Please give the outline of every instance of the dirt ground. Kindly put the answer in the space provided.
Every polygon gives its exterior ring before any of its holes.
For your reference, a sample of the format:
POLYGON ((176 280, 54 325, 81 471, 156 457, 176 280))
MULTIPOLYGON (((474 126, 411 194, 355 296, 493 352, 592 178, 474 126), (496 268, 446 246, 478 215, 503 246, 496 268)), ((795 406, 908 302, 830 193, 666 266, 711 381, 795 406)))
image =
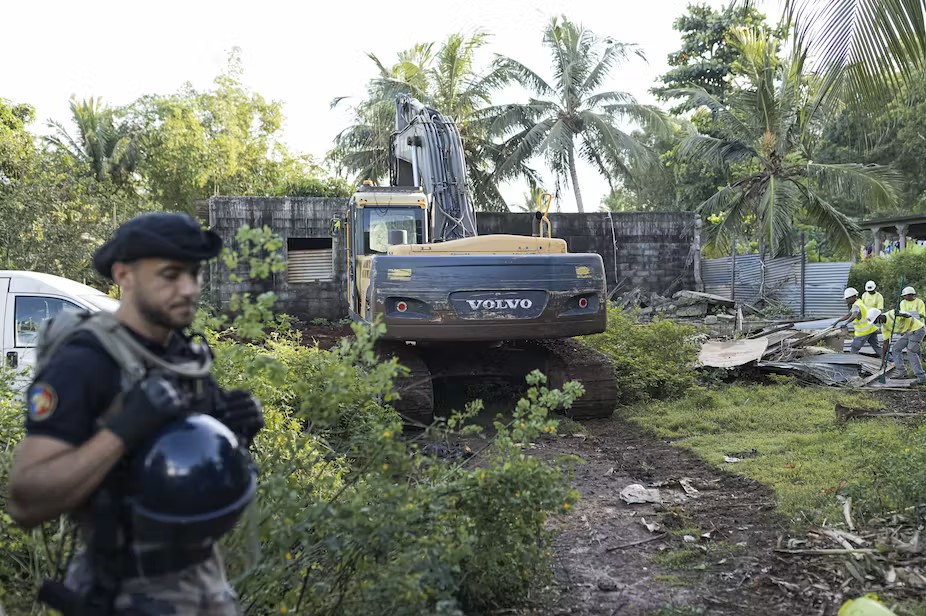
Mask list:
MULTIPOLYGON (((613 418, 581 422, 588 434, 541 438, 532 453, 552 461, 563 455, 578 456, 571 485, 582 494, 577 507, 554 526, 553 584, 536 592, 527 608, 515 612, 524 616, 605 615, 612 616, 775 615, 834 616, 843 602, 855 594, 846 595, 832 572, 805 557, 776 553, 773 549, 786 546, 787 539, 801 534, 775 512, 774 493, 757 482, 711 467, 698 457, 619 419, 619 414, 613 418), (658 488, 669 504, 627 504, 619 497, 622 490, 632 484, 658 488), (687 495, 680 479, 694 492, 687 495), (659 524, 651 531, 646 525, 659 524)), ((888 411, 926 408, 926 391, 881 391, 874 393, 888 411)), ((306 343, 330 349, 340 337, 351 335, 350 327, 307 327, 303 332, 306 343)), ((461 409, 463 400, 453 400, 453 405, 461 409)))
POLYGON ((571 436, 549 439, 537 445, 536 454, 548 458, 570 453, 585 460, 576 466, 573 484, 583 497, 574 511, 556 530, 554 565, 555 584, 542 592, 535 607, 521 613, 536 616, 558 615, 791 614, 814 615, 835 614, 840 604, 836 580, 827 580, 825 571, 815 571, 798 557, 777 554, 772 551, 788 534, 785 521, 775 514, 773 493, 756 482, 712 468, 694 456, 617 419, 582 422, 589 432, 587 438, 571 436), (679 502, 670 505, 628 504, 620 499, 620 490, 635 482, 647 487, 662 482, 661 493, 675 496, 679 502), (684 478, 698 492, 688 497, 677 480, 684 478), (663 530, 649 531, 642 520, 661 523, 663 530))

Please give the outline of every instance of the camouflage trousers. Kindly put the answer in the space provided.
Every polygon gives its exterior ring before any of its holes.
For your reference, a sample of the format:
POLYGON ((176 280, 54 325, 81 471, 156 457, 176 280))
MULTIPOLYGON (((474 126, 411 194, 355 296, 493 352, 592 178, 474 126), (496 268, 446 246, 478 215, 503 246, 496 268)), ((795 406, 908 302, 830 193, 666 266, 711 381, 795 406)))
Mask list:
MULTIPOLYGON (((186 616, 238 616, 242 613, 237 601, 237 597, 226 578, 223 560, 216 547, 212 556, 207 560, 174 573, 153 577, 138 577, 122 580, 120 591, 115 600, 113 614, 121 616, 153 616, 157 615, 186 616)), ((65 586, 78 591, 89 585, 91 573, 86 553, 82 551, 74 555, 65 579, 65 586)))

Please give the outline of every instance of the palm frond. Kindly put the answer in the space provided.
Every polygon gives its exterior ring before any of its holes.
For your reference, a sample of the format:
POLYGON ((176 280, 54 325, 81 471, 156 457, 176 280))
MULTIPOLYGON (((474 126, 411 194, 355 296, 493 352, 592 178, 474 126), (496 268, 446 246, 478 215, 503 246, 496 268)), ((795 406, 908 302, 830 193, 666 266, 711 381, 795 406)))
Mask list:
POLYGON ((892 168, 877 165, 845 164, 827 164, 810 162, 806 166, 806 175, 819 189, 827 194, 860 199, 863 203, 872 204, 876 210, 891 210, 897 207, 903 186, 903 176, 892 168))
POLYGON ((735 137, 744 141, 748 141, 756 137, 756 129, 745 122, 733 111, 732 104, 728 105, 709 93, 702 87, 695 86, 687 88, 674 88, 666 90, 666 95, 672 98, 686 99, 691 108, 706 107, 713 113, 716 128, 730 137, 735 137))
POLYGON ((758 156, 758 152, 752 147, 739 141, 731 140, 724 140, 697 133, 690 133, 681 140, 679 147, 679 156, 687 160, 704 160, 717 167, 722 168, 729 164, 748 160, 758 156))
POLYGON ((538 96, 555 97, 557 93, 555 89, 536 73, 524 65, 514 59, 498 55, 495 68, 507 83, 514 82, 532 91, 538 96))
POLYGON ((745 219, 751 212, 752 206, 747 192, 741 189, 740 185, 731 185, 719 190, 699 205, 696 211, 705 216, 712 214, 723 214, 721 221, 709 229, 710 240, 719 246, 728 245, 734 236, 741 235, 745 219))
POLYGON ((785 0, 785 14, 795 23, 798 39, 816 53, 818 65, 824 81, 823 93, 826 100, 848 100, 866 102, 871 108, 883 102, 886 90, 898 85, 899 81, 914 78, 914 69, 922 69, 926 64, 926 21, 923 0, 785 0))
POLYGON ((853 252, 861 236, 861 229, 847 217, 824 199, 806 183, 795 183, 804 195, 805 199, 804 206, 808 222, 823 229, 829 239, 837 249, 847 252, 853 252))
POLYGON ((625 61, 629 56, 629 52, 634 52, 642 56, 642 52, 637 45, 618 42, 609 39, 605 48, 598 59, 594 67, 592 67, 580 89, 583 92, 591 92, 598 88, 606 77, 618 62, 625 61))
POLYGON ((624 120, 629 120, 638 124, 648 132, 663 138, 670 138, 674 132, 670 117, 665 111, 654 106, 635 103, 620 103, 604 106, 603 110, 608 114, 624 120))

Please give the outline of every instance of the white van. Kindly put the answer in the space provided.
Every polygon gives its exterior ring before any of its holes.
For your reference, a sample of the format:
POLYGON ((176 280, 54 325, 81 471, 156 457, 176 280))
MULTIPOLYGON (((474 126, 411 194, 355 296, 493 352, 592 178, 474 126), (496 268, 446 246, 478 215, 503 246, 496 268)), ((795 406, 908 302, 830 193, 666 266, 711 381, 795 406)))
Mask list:
MULTIPOLYGON (((34 365, 36 336, 41 323, 64 310, 115 311, 119 306, 119 301, 89 286, 61 277, 40 272, 9 270, 0 270, 0 337, 5 367, 20 373, 34 365)), ((16 379, 17 389, 24 389, 29 380, 22 376, 16 379)))

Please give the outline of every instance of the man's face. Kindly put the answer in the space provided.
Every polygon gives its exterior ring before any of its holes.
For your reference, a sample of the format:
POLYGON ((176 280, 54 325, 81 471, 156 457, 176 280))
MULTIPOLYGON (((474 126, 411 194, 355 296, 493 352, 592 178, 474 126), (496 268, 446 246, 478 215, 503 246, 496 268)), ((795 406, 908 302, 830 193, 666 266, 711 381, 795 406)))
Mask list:
POLYGON ((916 296, 913 294, 908 294, 903 296, 903 298, 907 301, 913 301, 913 300, 916 296))
POLYGON ((116 281, 122 288, 125 301, 130 301, 142 315, 153 324, 171 329, 182 329, 192 323, 201 290, 201 264, 163 259, 143 259, 127 265, 117 264, 113 271, 116 281), (117 273, 116 266, 120 266, 117 273))
POLYGON ((857 295, 853 295, 845 300, 848 306, 849 306, 853 305, 858 298, 857 295))

